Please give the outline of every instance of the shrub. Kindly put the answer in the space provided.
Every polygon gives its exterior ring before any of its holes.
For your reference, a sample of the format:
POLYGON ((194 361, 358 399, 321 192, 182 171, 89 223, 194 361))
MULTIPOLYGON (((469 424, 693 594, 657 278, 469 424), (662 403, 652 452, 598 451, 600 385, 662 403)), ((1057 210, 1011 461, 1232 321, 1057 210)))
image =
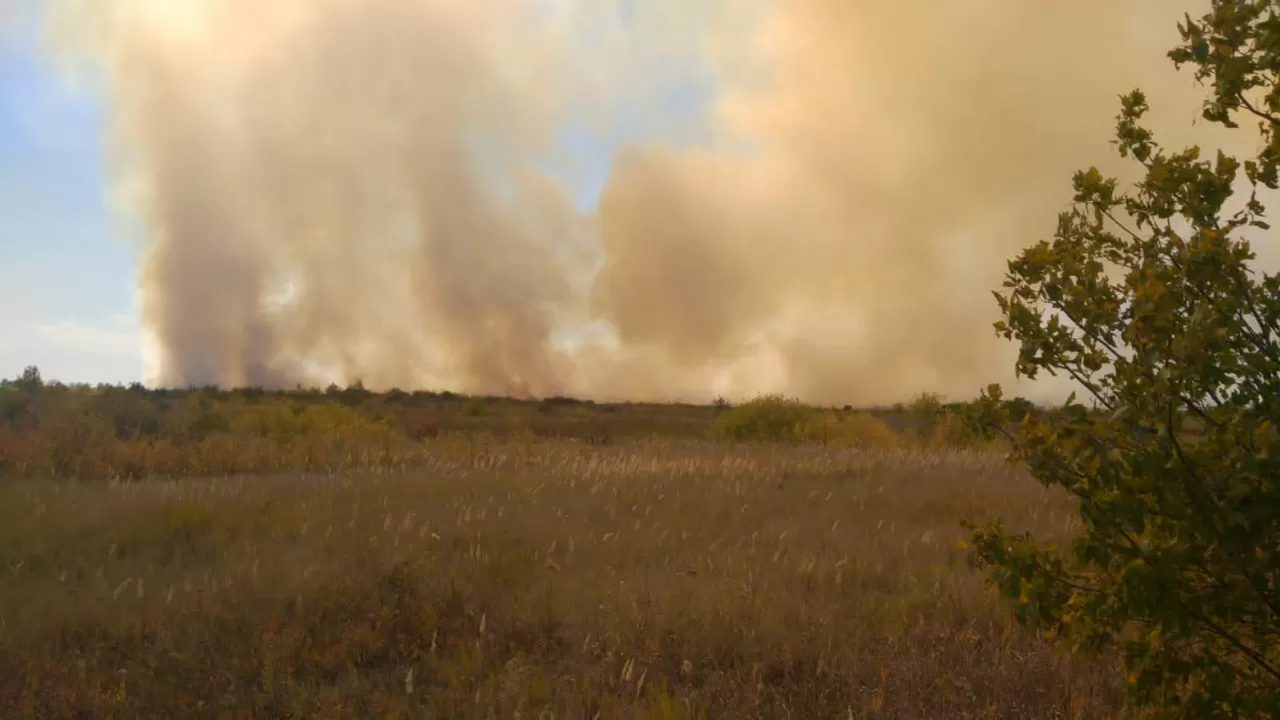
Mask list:
POLYGON ((717 437, 737 442, 749 441, 790 442, 820 439, 825 425, 821 413, 797 400, 774 394, 759 396, 748 402, 722 412, 713 424, 713 432, 717 437))
POLYGON ((989 445, 989 441, 977 430, 965 421, 964 417, 954 412, 944 412, 935 423, 927 444, 931 447, 942 449, 967 449, 989 445))
POLYGON ((828 442, 840 446, 870 447, 879 448, 894 448, 904 446, 906 439, 868 412, 852 412, 847 415, 827 417, 828 442))
POLYGON ((439 424, 434 418, 420 412, 415 412, 404 415, 401 426, 406 436, 414 440, 420 441, 436 437, 440 434, 439 424))
POLYGON ((1129 192, 1094 169, 1075 174, 1075 207, 1060 216, 1054 239, 1032 246, 1009 264, 998 334, 1020 342, 1018 373, 1033 378, 1042 370, 1072 378, 1102 412, 1092 412, 1072 396, 1059 411, 1034 415, 1010 433, 1008 408, 997 385, 988 389, 978 415, 982 425, 1009 434, 1014 453, 1042 483, 1063 488, 1077 499, 1084 531, 1065 552, 994 524, 971 524, 978 562, 992 569, 991 579, 1015 604, 1019 619, 1087 654, 1118 644, 1125 660, 1132 700, 1171 718, 1280 717, 1280 432, 1280 277, 1252 269, 1253 252, 1241 231, 1267 229, 1257 187, 1278 188, 1280 172, 1280 15, 1274 3, 1214 0, 1212 13, 1181 26, 1183 44, 1170 53, 1175 62, 1198 65, 1197 78, 1214 83, 1203 117, 1231 128, 1240 113, 1262 120, 1263 149, 1243 163, 1220 152, 1213 160, 1201 160, 1199 148, 1168 153, 1140 123, 1148 105, 1139 90, 1124 97, 1117 127, 1119 152, 1141 164, 1146 176, 1129 192), (1242 168, 1249 194, 1234 212, 1225 211, 1242 168))
POLYGON ((922 393, 910 402, 907 408, 908 412, 917 420, 924 423, 930 424, 936 421, 943 408, 943 397, 936 393, 922 393))

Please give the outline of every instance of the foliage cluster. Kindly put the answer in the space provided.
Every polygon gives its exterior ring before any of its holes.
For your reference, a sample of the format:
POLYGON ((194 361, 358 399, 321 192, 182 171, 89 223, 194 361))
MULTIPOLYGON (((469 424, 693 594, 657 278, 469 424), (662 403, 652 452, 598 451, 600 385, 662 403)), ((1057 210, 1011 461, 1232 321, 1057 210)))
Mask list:
POLYGON ((537 439, 570 438, 598 444, 624 437, 687 437, 706 430, 713 416, 710 408, 629 404, 608 407, 569 398, 550 398, 537 403, 439 393, 371 392, 358 385, 346 389, 271 391, 254 388, 236 389, 147 390, 141 386, 70 386, 43 382, 34 366, 17 379, 0 382, 0 476, 99 478, 167 477, 385 466, 422 461, 425 441, 445 435, 501 439, 524 438, 537 439))
POLYGON ((1029 378, 1044 372, 1068 376, 1101 412, 1091 413, 1073 397, 1061 410, 1011 429, 998 385, 989 388, 980 422, 1008 435, 1017 459, 1046 485, 1066 490, 1078 503, 1083 531, 1065 547, 995 523, 971 524, 978 562, 991 568, 992 580, 1026 622, 1085 654, 1118 646, 1127 664, 1131 699, 1166 716, 1192 718, 1280 718, 1280 361, 1280 276, 1258 270, 1250 241, 1269 230, 1260 196, 1280 187, 1280 8, 1275 3, 1215 0, 1208 15, 1181 23, 1182 44, 1169 54, 1177 65, 1190 64, 1211 87, 1203 118, 1233 129, 1242 118, 1257 122, 1262 141, 1255 155, 1242 161, 1222 152, 1204 158, 1199 147, 1170 152, 1142 122, 1148 105, 1140 90, 1123 96, 1116 128, 1118 153, 1136 162, 1142 178, 1129 190, 1094 169, 1076 173, 1074 206, 1060 216, 1054 239, 1037 243, 1009 264, 997 333, 1020 344, 1018 371, 1029 378))
POLYGON ((423 444, 442 435, 542 442, 561 438, 599 445, 630 439, 671 438, 697 440, 715 437, 732 442, 818 443, 830 447, 978 447, 981 441, 956 419, 955 405, 934 404, 896 413, 815 408, 781 396, 767 396, 730 408, 727 402, 705 407, 684 405, 602 404, 560 397, 532 401, 462 396, 445 393, 371 392, 358 385, 346 389, 271 391, 254 388, 238 389, 148 390, 140 386, 70 386, 42 383, 37 369, 29 367, 19 379, 0 382, 0 476, 95 478, 169 477, 398 466, 422 461, 429 449, 423 444))
POLYGON ((990 447, 993 443, 985 439, 965 421, 965 404, 944 404, 940 395, 924 394, 893 417, 896 427, 892 427, 877 413, 851 409, 833 410, 809 406, 798 400, 775 394, 766 394, 726 410, 715 419, 713 430, 715 437, 735 442, 810 443, 826 446, 891 448, 908 447, 945 449, 990 447))

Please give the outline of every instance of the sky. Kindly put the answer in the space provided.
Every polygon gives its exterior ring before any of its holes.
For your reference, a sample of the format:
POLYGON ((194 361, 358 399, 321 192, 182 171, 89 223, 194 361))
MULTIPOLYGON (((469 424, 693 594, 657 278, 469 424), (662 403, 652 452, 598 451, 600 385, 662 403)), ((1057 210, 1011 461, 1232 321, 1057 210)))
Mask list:
POLYGON ((36 8, 32 5, 11 12, 0 38, 0 377, 14 377, 27 365, 37 364, 46 378, 72 382, 130 383, 142 378, 142 349, 134 308, 134 259, 127 235, 109 209, 108 181, 102 154, 103 114, 91 96, 68 87, 45 51, 36 8))
MULTIPOLYGON (((49 52, 41 20, 43 0, 0 0, 0 378, 16 377, 27 365, 38 365, 45 379, 73 383, 130 383, 144 380, 144 343, 136 308, 136 276, 141 232, 124 212, 113 210, 104 143, 106 115, 97 95, 72 85, 49 52)), ((568 161, 546 169, 569 183, 579 208, 593 207, 608 177, 610 158, 616 145, 654 133, 659 129, 624 120, 604 135, 571 128, 560 131, 559 145, 568 161)), ((678 78, 662 91, 662 100, 674 113, 696 116, 711 90, 695 76, 678 78)), ((693 131, 664 128, 665 136, 674 140, 693 131)))

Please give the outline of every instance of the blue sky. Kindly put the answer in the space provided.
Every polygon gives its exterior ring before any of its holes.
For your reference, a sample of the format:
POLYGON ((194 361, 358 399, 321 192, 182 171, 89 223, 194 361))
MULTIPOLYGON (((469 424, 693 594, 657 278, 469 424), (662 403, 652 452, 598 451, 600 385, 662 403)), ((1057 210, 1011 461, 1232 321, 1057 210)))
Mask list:
MULTIPOLYGON (((135 310, 136 238, 121 237, 131 230, 121 225, 123 218, 109 208, 110 189, 103 155, 104 113, 93 95, 68 87, 44 47, 39 18, 41 0, 19 0, 0 21, 0 377, 14 377, 28 364, 38 365, 46 379, 88 383, 141 381, 143 374, 141 342, 135 310)), ((660 134, 676 139, 691 129, 649 128, 625 121, 604 139, 566 128, 561 137, 561 148, 573 158, 572 186, 581 207, 592 207, 606 179, 613 147, 623 140, 660 134)), ((657 100, 668 117, 695 117, 711 95, 710 84, 686 76, 671 83, 657 100)))
POLYGON ((38 364, 46 377, 72 382, 125 382, 142 379, 142 364, 134 311, 134 259, 131 251, 113 231, 101 145, 103 117, 91 98, 65 87, 41 45, 42 39, 33 10, 0 32, 0 376, 13 377, 27 364, 38 364))

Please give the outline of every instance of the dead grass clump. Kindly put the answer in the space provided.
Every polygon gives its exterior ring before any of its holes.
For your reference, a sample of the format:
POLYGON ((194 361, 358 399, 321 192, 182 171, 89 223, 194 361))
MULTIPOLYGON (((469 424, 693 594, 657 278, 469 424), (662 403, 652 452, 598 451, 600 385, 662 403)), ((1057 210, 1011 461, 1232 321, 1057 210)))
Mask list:
POLYGON ((416 468, 108 485, 11 482, 0 489, 0 716, 299 716, 489 718, 975 717, 1100 718, 1121 708, 1112 666, 1069 660, 1018 629, 962 560, 958 517, 996 514, 1045 536, 1071 534, 1067 503, 988 453, 961 451, 730 446, 691 441, 593 446, 577 442, 515 443, 441 437, 416 468))

